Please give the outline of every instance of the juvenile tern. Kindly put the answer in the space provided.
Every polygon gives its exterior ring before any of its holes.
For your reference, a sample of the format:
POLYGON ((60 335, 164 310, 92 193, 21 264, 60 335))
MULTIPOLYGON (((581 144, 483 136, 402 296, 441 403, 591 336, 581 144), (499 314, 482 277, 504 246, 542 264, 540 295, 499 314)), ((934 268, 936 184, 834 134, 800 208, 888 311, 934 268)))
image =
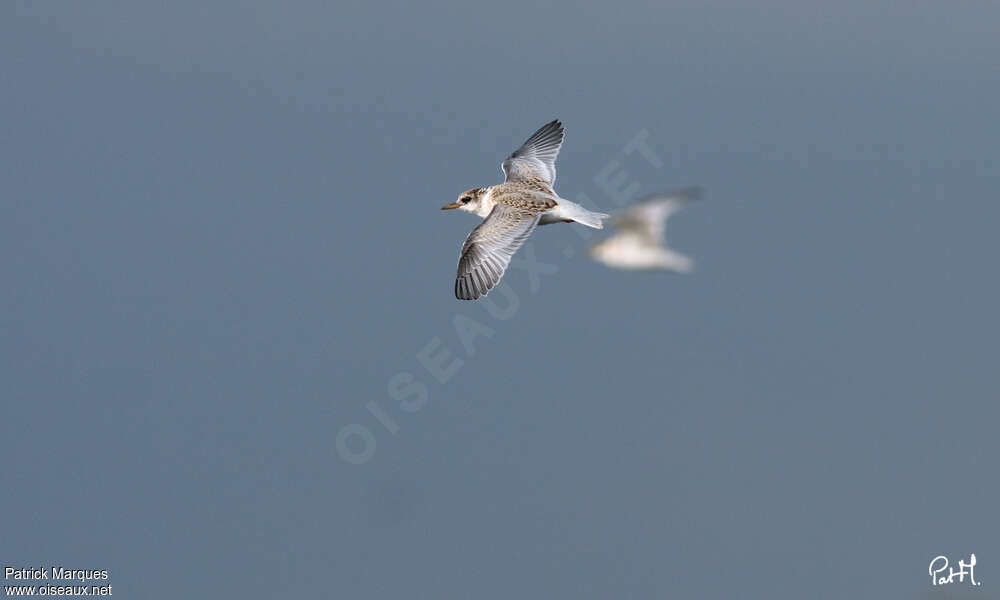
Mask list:
POLYGON ((603 228, 602 221, 610 215, 592 211, 558 196, 553 187, 556 176, 555 162, 564 138, 564 128, 559 120, 554 120, 539 129, 500 164, 506 180, 498 185, 474 188, 462 193, 456 202, 443 206, 442 210, 457 209, 473 213, 485 219, 468 236, 461 249, 455 285, 455 296, 462 300, 473 300, 483 297, 499 282, 515 252, 520 248, 537 226, 560 222, 575 222, 597 229, 603 228))

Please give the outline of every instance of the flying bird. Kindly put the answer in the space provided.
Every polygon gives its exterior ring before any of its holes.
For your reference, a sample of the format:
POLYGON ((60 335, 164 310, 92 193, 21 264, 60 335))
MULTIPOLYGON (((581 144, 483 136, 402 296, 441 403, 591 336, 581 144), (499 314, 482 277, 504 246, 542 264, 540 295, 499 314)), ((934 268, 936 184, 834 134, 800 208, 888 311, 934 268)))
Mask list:
POLYGON ((474 213, 485 219, 468 236, 461 249, 455 285, 455 296, 462 300, 474 300, 485 296, 501 279, 512 257, 524 243, 537 226, 560 222, 575 222, 597 229, 603 228, 602 221, 610 215, 592 211, 558 196, 553 187, 556 176, 555 162, 564 138, 564 128, 559 120, 554 120, 539 129, 500 164, 506 180, 498 185, 470 189, 460 195, 456 202, 443 206, 442 210, 457 209, 474 213))
POLYGON ((637 270, 642 269, 657 269, 688 273, 693 270, 694 263, 692 259, 667 247, 664 236, 666 220, 689 201, 700 198, 700 190, 696 188, 686 188, 669 193, 650 196, 613 216, 611 222, 616 231, 613 235, 593 245, 589 251, 592 258, 614 268, 637 270))

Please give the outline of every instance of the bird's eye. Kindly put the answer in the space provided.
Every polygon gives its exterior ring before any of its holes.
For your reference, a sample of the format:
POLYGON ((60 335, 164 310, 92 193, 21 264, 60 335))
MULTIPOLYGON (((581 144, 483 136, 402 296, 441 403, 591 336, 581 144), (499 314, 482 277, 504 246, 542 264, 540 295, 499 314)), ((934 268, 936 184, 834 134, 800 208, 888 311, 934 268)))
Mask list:
POLYGON ((461 202, 463 203, 467 203, 471 201, 471 197, 470 196, 466 196, 461 198, 461 202))

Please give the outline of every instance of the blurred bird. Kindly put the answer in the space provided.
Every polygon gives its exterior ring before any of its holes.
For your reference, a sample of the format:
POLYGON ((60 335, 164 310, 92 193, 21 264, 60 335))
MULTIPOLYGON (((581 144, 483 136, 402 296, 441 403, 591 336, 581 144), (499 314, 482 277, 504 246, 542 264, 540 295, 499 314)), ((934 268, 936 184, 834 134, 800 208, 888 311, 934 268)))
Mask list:
POLYGON ((700 198, 701 192, 699 188, 686 188, 666 194, 652 195, 614 215, 610 221, 617 232, 591 247, 590 254, 592 258, 614 268, 637 270, 642 269, 658 269, 687 273, 693 270, 694 263, 692 259, 667 247, 664 236, 666 220, 689 201, 700 198))
POLYGON ((564 129, 559 120, 554 120, 539 129, 500 164, 506 178, 504 183, 487 187, 473 188, 461 194, 457 202, 443 206, 443 210, 458 209, 476 214, 486 219, 469 234, 461 250, 455 286, 455 297, 464 300, 474 300, 486 295, 500 280, 515 252, 520 248, 537 226, 560 222, 575 222, 597 229, 603 228, 602 221, 610 215, 590 211, 575 203, 558 196, 553 188, 556 175, 555 162, 564 138, 564 129))

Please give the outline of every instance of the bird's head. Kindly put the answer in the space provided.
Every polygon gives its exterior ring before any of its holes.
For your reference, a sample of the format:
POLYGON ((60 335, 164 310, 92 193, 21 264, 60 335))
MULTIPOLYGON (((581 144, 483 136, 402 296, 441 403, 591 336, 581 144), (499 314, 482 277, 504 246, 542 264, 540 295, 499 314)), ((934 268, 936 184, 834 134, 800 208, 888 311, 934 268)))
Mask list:
POLYGON ((593 244, 588 251, 590 256, 594 259, 603 261, 613 254, 613 249, 612 238, 607 238, 597 243, 593 244))
POLYGON ((483 200, 486 188, 474 188, 461 193, 456 202, 443 206, 442 210, 460 209, 461 210, 474 213, 480 213, 484 207, 483 200))

